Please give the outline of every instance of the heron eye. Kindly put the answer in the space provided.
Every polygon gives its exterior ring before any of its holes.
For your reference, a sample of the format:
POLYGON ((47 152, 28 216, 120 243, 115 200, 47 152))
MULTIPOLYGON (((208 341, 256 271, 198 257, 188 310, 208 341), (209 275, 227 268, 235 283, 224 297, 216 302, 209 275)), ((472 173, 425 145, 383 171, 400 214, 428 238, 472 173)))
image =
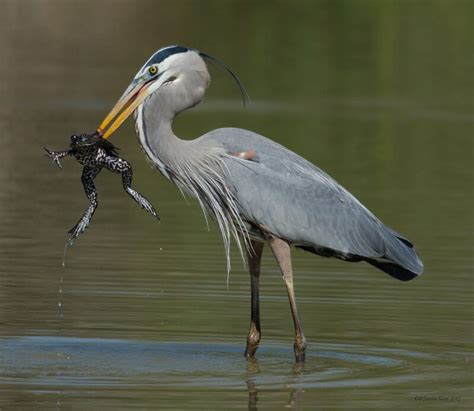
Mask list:
POLYGON ((156 74, 158 70, 156 66, 150 66, 148 70, 150 75, 154 75, 156 74))

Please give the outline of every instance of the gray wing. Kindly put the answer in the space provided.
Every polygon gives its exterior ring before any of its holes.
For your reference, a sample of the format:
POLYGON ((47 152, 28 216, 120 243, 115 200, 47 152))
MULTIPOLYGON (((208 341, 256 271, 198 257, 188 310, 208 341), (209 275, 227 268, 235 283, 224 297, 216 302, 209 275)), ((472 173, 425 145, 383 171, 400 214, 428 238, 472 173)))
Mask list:
POLYGON ((314 165, 295 153, 269 139, 246 130, 231 128, 217 129, 200 138, 221 146, 229 153, 252 150, 257 154, 250 162, 231 156, 225 158, 225 163, 228 170, 228 183, 234 192, 243 216, 248 221, 256 225, 262 224, 271 232, 297 246, 303 247, 324 255, 334 253, 337 257, 350 260, 363 259, 390 260, 415 273, 421 273, 422 267, 421 262, 414 252, 412 244, 399 234, 387 227, 352 195, 333 179, 314 165))

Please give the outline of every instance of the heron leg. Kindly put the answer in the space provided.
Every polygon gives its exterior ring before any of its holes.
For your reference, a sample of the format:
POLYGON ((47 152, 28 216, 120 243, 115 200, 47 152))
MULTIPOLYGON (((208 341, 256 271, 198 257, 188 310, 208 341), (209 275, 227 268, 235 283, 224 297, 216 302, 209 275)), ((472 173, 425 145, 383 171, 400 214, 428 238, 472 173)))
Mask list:
POLYGON ((287 288, 288 296, 292 314, 295 330, 295 341, 294 346, 295 358, 297 363, 304 362, 305 358, 305 351, 307 346, 306 341, 297 309, 294 290, 293 277, 290 247, 288 243, 274 236, 267 236, 270 247, 276 259, 278 264, 287 288))
POLYGON ((132 169, 129 163, 125 160, 121 158, 106 155, 103 161, 105 166, 108 170, 113 172, 120 173, 122 177, 123 188, 140 206, 159 220, 159 216, 152 204, 148 200, 135 190, 131 188, 131 184, 133 175, 132 169))
POLYGON ((69 237, 67 241, 67 245, 72 245, 75 239, 83 232, 84 232, 89 225, 93 215, 98 205, 96 188, 93 181, 95 177, 100 173, 101 167, 93 167, 85 166, 82 174, 81 179, 83 184, 84 190, 90 202, 90 205, 76 225, 69 231, 69 237))
POLYGON ((259 305, 259 283, 261 260, 264 244, 265 243, 251 240, 251 249, 247 250, 247 254, 251 285, 251 320, 250 327, 247 339, 246 349, 244 354, 246 358, 250 358, 254 356, 259 344, 261 337, 259 305))

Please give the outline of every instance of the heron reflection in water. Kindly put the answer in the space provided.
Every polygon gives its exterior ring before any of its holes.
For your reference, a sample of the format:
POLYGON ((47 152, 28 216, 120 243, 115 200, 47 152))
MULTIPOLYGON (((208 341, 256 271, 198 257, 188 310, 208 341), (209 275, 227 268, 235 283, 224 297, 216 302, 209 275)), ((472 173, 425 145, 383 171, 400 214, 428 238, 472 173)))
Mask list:
MULTIPOLYGON (((261 338, 259 310, 259 281, 261 258, 264 244, 268 244, 279 266, 286 286, 295 328, 294 350, 296 362, 303 362, 305 358, 306 342, 295 299, 290 245, 326 257, 333 257, 352 262, 365 261, 399 280, 411 280, 422 273, 423 265, 411 242, 397 232, 386 226, 341 185, 313 164, 279 144, 254 132, 237 128, 224 128, 213 130, 191 141, 182 140, 173 133, 172 124, 176 115, 198 104, 203 98, 210 82, 206 61, 222 62, 197 50, 179 46, 171 46, 159 50, 148 59, 98 129, 99 134, 106 140, 133 111, 136 129, 140 143, 147 157, 159 171, 182 191, 195 197, 204 211, 209 213, 220 230, 226 252, 228 268, 231 237, 235 239, 240 252, 247 255, 251 284, 251 321, 245 353, 246 358, 254 356, 261 338)), ((228 68, 224 66, 238 84, 245 101, 248 97, 237 76, 228 68)))

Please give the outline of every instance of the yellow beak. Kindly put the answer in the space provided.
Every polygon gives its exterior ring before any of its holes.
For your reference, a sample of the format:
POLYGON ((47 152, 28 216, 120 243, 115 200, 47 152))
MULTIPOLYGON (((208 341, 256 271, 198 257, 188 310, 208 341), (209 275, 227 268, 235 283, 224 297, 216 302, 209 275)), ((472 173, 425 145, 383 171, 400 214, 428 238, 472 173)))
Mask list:
POLYGON ((118 101, 103 121, 97 130, 100 136, 105 139, 109 138, 116 130, 143 101, 149 95, 148 90, 153 82, 149 82, 145 83, 141 82, 134 86, 132 85, 129 87, 130 91, 127 90, 124 94, 118 101))

